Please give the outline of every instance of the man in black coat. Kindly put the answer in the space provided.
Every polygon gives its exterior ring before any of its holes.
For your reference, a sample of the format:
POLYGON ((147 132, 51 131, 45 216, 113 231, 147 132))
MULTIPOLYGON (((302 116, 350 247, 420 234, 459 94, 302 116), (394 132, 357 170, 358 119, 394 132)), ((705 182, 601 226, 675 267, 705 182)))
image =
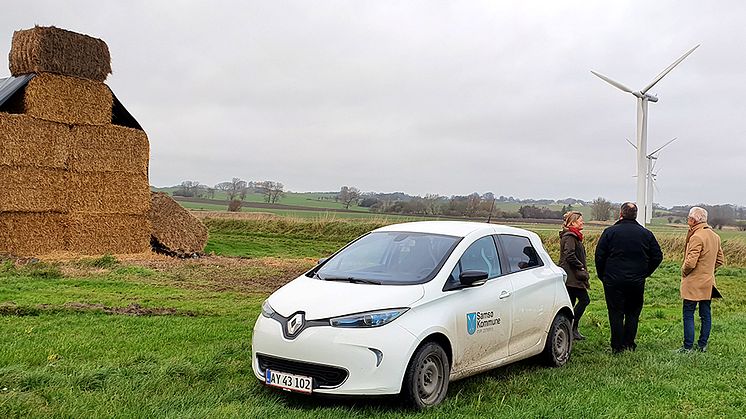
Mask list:
POLYGON ((639 224, 636 220, 638 209, 634 203, 627 202, 621 206, 620 219, 614 225, 604 230, 596 247, 595 260, 597 275, 603 284, 611 331, 611 345, 613 353, 619 353, 625 350, 635 350, 636 346, 635 340, 637 332, 639 317, 642 310, 645 281, 657 268, 662 260, 662 251, 653 233, 639 224))

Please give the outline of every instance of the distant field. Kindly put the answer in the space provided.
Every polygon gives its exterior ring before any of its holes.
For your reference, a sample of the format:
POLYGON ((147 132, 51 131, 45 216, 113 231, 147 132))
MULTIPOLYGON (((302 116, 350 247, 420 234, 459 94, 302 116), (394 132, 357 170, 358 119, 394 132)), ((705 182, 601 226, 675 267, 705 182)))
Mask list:
MULTIPOLYGON (((310 192, 304 193, 288 192, 276 202, 280 204, 309 207, 336 209, 345 209, 342 203, 334 201, 333 194, 327 193, 316 193, 310 192)), ((246 194, 245 202, 266 202, 263 195, 255 193, 246 194)), ((216 191, 213 199, 218 200, 228 200, 227 195, 221 191, 216 191)), ((152 190, 160 192, 165 192, 171 195, 178 188, 153 188, 152 190)), ((368 211, 368 208, 355 205, 351 205, 350 208, 359 211, 368 211)))

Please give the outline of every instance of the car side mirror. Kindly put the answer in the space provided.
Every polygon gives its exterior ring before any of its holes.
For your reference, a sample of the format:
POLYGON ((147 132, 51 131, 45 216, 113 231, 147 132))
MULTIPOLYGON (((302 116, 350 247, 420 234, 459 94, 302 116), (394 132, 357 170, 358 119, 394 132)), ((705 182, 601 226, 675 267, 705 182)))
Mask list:
POLYGON ((318 261, 318 265, 320 265, 326 262, 329 258, 320 258, 318 261))
POLYGON ((486 281, 488 277, 488 273, 484 271, 474 270, 468 270, 461 273, 459 277, 460 283, 466 286, 473 286, 482 285, 486 281))

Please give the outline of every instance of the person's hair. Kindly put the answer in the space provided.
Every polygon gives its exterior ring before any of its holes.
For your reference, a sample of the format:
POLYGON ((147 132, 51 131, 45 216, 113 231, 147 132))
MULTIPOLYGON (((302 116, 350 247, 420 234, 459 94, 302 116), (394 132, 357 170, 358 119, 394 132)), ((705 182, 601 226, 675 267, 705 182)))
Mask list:
POLYGON ((637 218, 638 208, 636 204, 631 202, 625 202, 621 207, 620 212, 621 218, 628 220, 633 220, 637 218))
POLYGON ((565 228, 569 228, 571 224, 578 220, 581 216, 582 218, 582 213, 578 211, 569 211, 564 214, 563 219, 564 220, 563 225, 565 228))
POLYGON ((697 206, 691 208, 689 212, 688 217, 693 219, 698 223, 707 222, 708 217, 708 213, 706 209, 699 207, 695 207, 697 206))

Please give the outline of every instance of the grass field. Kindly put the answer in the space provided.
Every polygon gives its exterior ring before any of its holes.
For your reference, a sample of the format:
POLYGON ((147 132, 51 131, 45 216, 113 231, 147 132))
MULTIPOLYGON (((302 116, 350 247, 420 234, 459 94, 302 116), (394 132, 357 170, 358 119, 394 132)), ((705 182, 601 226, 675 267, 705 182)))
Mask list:
MULTIPOLYGON (((714 324, 709 353, 682 355, 671 352, 682 343, 677 255, 672 254, 649 280, 636 352, 613 357, 608 348, 608 324, 600 283, 592 280, 591 304, 580 328, 589 338, 576 344, 569 365, 558 369, 545 368, 530 360, 453 383, 444 404, 426 412, 404 411, 394 400, 362 399, 340 400, 294 396, 264 388, 253 377, 250 360, 251 329, 264 298, 276 287, 314 265, 314 259, 324 256, 358 235, 386 221, 327 221, 280 220, 270 221, 207 220, 212 235, 207 248, 216 254, 246 256, 250 259, 215 256, 187 261, 158 257, 121 261, 111 257, 52 263, 0 263, 0 417, 321 417, 325 418, 478 417, 743 417, 746 401, 746 267, 728 266, 720 270, 717 283, 726 298, 713 304, 714 324)), ((536 226, 548 237, 557 233, 546 226, 536 226)))

